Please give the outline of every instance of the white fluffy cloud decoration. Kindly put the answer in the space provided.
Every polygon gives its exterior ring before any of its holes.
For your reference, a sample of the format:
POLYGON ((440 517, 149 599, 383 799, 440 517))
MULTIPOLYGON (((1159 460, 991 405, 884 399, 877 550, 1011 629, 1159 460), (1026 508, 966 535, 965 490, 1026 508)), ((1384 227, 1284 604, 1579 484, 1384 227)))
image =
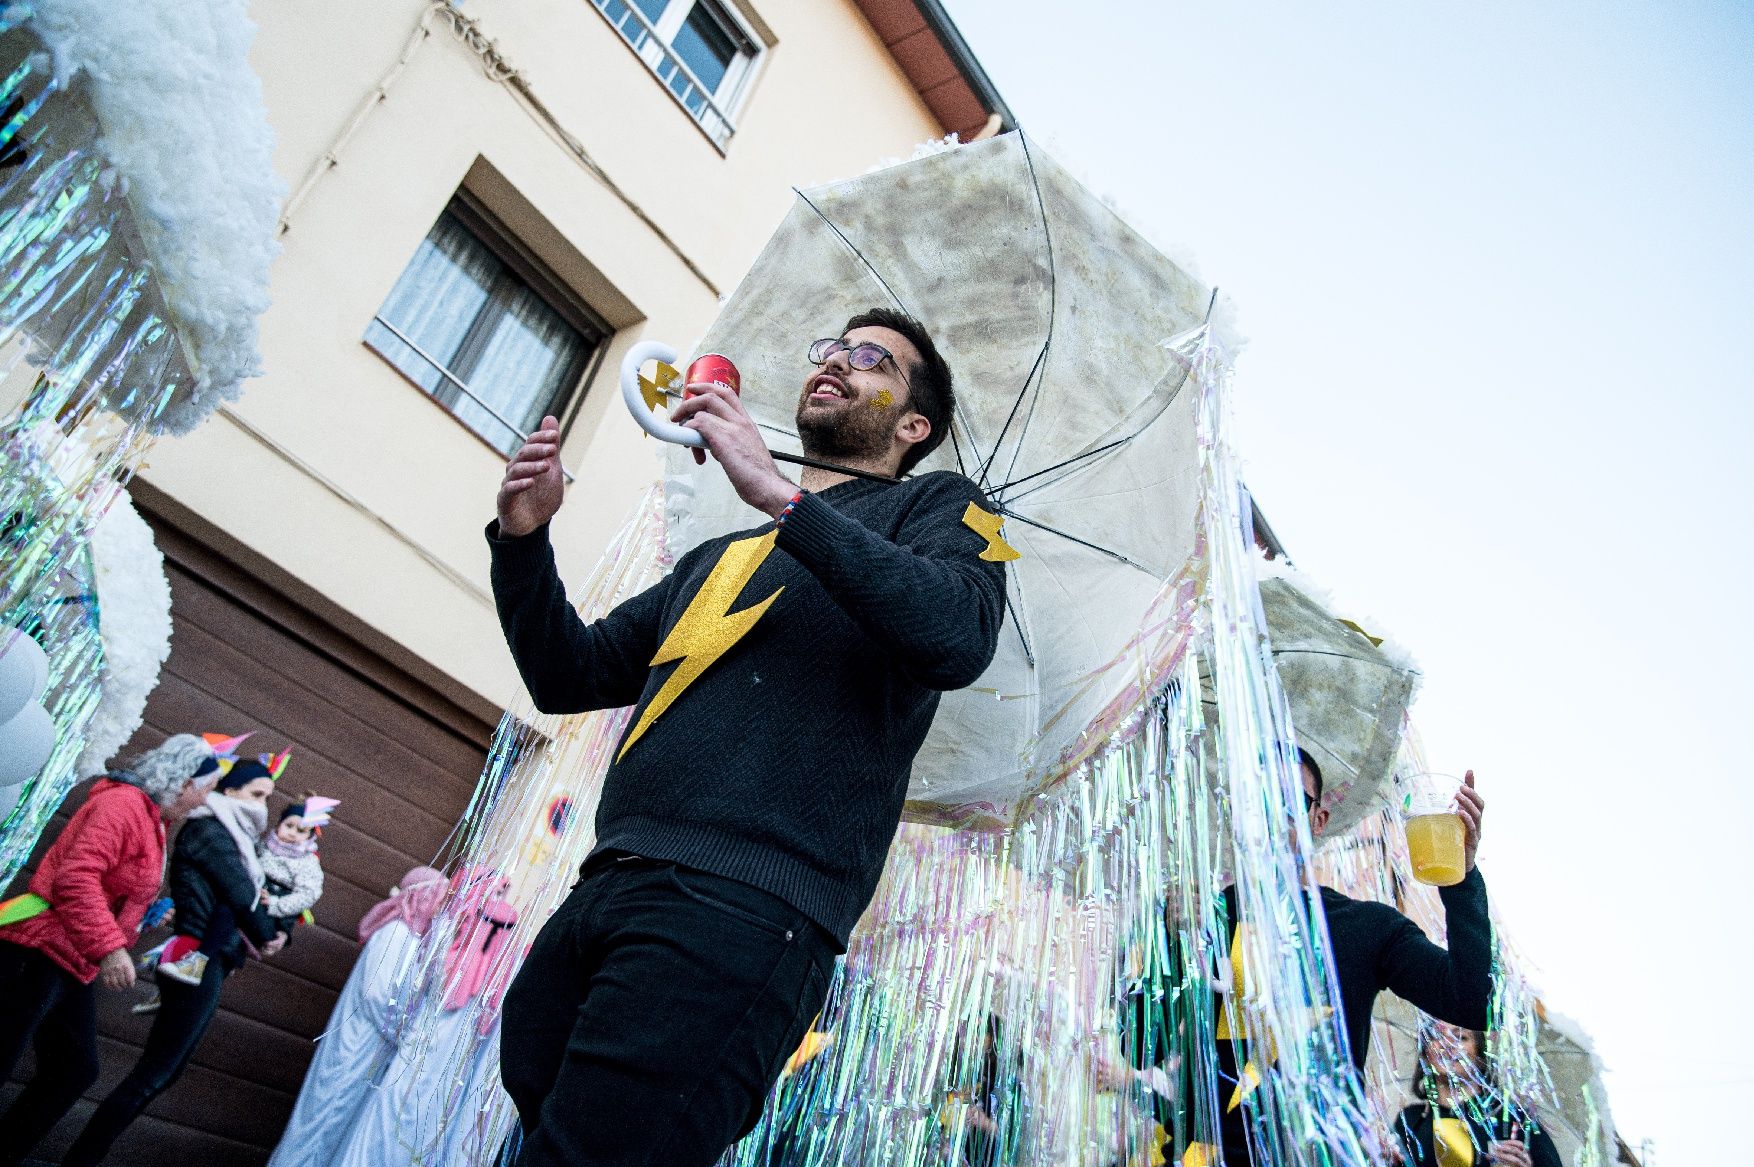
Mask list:
POLYGON ((99 703, 85 731, 86 745, 75 772, 81 776, 101 772, 143 722, 146 700, 158 683, 160 668, 169 655, 172 626, 170 591, 162 556, 154 542, 151 530, 125 495, 119 496, 91 534, 91 555, 100 616, 99 632, 105 658, 99 703))
POLYGON ((268 305, 269 269, 279 250, 275 231, 285 186, 272 167, 273 140, 259 82, 247 55, 255 31, 246 0, 34 0, 4 4, 6 15, 27 14, 31 27, 52 49, 57 77, 65 84, 79 78, 102 129, 100 147, 121 178, 146 250, 199 382, 190 394, 179 394, 164 414, 163 427, 174 435, 190 431, 221 402, 238 397, 243 380, 260 373, 257 319, 268 305))

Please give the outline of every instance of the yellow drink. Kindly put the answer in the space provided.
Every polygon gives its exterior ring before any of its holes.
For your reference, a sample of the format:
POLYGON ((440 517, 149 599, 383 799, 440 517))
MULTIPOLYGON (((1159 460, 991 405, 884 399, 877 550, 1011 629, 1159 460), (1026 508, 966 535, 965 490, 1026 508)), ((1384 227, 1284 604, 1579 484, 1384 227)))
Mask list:
POLYGON ((1407 819, 1405 827, 1409 853, 1415 878, 1422 883, 1435 886, 1450 886, 1460 883, 1465 876, 1465 833, 1462 818, 1456 813, 1419 814, 1407 819))

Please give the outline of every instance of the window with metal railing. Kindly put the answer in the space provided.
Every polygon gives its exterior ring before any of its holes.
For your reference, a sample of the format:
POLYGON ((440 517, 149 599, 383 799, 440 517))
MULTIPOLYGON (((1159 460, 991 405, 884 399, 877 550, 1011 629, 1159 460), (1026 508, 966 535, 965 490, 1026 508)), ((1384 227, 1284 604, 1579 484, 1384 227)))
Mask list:
POLYGON ((728 7, 716 0, 589 0, 721 151, 736 131, 731 119, 763 48, 728 7))
POLYGON ((562 412, 611 329, 517 245, 507 231, 470 200, 458 197, 440 216, 366 330, 363 341, 495 448, 510 455, 546 414, 562 412))

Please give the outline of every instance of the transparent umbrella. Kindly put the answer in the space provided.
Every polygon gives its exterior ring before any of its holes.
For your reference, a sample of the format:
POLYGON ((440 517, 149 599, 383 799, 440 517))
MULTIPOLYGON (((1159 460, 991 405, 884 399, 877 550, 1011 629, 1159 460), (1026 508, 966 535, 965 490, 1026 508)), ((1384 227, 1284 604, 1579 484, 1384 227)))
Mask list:
MULTIPOLYGON (((725 353, 740 367, 744 401, 776 450, 798 451, 793 416, 809 340, 836 333, 851 315, 876 306, 898 306, 925 323, 956 374, 958 404, 950 438, 919 469, 956 468, 982 485, 1005 520, 1004 539, 1023 555, 1009 566, 1008 616, 994 663, 973 688, 947 695, 914 769, 909 808, 914 818, 957 824, 1010 822, 1089 745, 1092 722, 1138 674, 1144 654, 1140 633, 1166 587, 1195 573, 1199 462, 1195 398, 1184 349, 1161 342, 1201 329, 1213 296, 1021 134, 1010 134, 800 193, 795 204, 701 342, 698 351, 725 353)), ((754 527, 761 517, 740 502, 715 464, 696 467, 688 451, 671 446, 667 455, 673 553, 725 532, 754 527)))
POLYGON ((1299 745, 1309 750, 1322 770, 1330 834, 1346 830, 1383 805, 1404 731, 1406 713, 1419 677, 1408 662, 1396 659, 1362 628, 1337 616, 1285 578, 1266 578, 1260 588, 1275 667, 1288 701, 1299 745))

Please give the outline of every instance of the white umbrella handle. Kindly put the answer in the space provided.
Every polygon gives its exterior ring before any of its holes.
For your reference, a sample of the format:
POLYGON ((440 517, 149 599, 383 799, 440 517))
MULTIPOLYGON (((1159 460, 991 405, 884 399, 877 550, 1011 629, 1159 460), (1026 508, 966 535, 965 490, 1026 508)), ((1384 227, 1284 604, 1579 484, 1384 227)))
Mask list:
POLYGON ((699 432, 671 422, 662 414, 649 408, 641 393, 639 384, 640 368, 648 359, 672 364, 677 354, 673 348, 659 341, 639 342, 630 348, 621 362, 620 382, 624 402, 637 423, 651 436, 670 443, 703 449, 707 442, 699 432))

